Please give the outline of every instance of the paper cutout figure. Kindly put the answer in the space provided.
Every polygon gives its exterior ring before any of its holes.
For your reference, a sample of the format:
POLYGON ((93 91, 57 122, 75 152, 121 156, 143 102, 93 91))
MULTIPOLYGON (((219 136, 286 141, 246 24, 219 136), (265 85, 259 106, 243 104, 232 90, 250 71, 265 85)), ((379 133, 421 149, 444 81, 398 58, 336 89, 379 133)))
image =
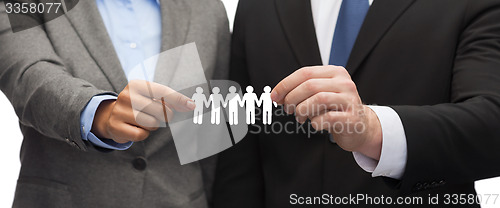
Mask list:
POLYGON ((265 86, 264 89, 264 93, 262 93, 260 97, 259 102, 262 103, 262 107, 263 113, 262 111, 263 120, 263 124, 265 124, 270 125, 272 121, 272 106, 277 107, 277 103, 273 101, 272 102, 270 91, 271 93, 271 89, 269 86, 265 86))
MULTIPOLYGON (((193 111, 186 112, 182 111, 177 111, 167 114, 168 123, 160 122, 155 126, 147 126, 150 127, 167 127, 169 131, 157 131, 164 137, 171 137, 175 145, 168 145, 168 148, 175 148, 173 152, 178 155, 178 159, 174 157, 167 157, 168 162, 174 162, 176 159, 182 165, 188 164, 216 154, 230 148, 236 143, 240 142, 248 132, 248 125, 240 121, 240 124, 231 126, 225 125, 226 119, 223 113, 220 118, 221 125, 216 125, 210 124, 210 108, 206 109, 203 100, 207 100, 213 87, 219 87, 221 92, 226 91, 231 86, 235 86, 238 90, 241 88, 238 83, 228 80, 206 80, 211 75, 206 75, 200 59, 196 44, 193 42, 160 53, 145 60, 134 67, 127 74, 141 75, 142 79, 149 82, 153 82, 170 87, 173 90, 191 97, 195 94, 202 94, 195 91, 199 86, 204 93, 204 97, 198 96, 202 103, 195 104, 198 109, 198 115, 203 115, 202 120, 200 117, 194 119, 193 111), (156 74, 151 74, 144 70, 153 65, 156 64, 156 74)), ((156 102, 162 98, 166 101, 170 101, 175 102, 175 100, 167 100, 168 94, 163 91, 157 91, 153 88, 149 88, 151 98, 156 98, 149 103, 143 102, 134 102, 135 98, 131 98, 131 105, 135 110, 136 122, 140 125, 150 125, 149 119, 145 120, 137 116, 137 112, 143 112, 150 105, 157 106, 156 102)), ((243 120, 242 115, 244 115, 244 108, 239 108, 240 120, 243 120)), ((142 88, 148 86, 146 81, 144 84, 138 85, 142 88)), ((165 117, 164 113, 162 110, 160 115, 150 115, 165 117)), ((222 96, 226 97, 227 92, 224 92, 222 96)), ((170 142, 166 140, 161 142, 170 142)))
POLYGON ((229 124, 232 125, 238 125, 238 105, 241 107, 245 106, 243 101, 238 93, 236 93, 236 87, 232 86, 229 89, 229 93, 226 97, 225 103, 223 106, 224 108, 228 107, 229 117, 229 124))
POLYGON ((243 97, 243 100, 245 104, 246 114, 246 123, 249 124, 255 124, 255 105, 257 104, 258 107, 260 107, 261 103, 257 96, 253 91, 254 90, 252 86, 248 86, 247 85, 246 92, 243 97))
POLYGON ((203 93, 203 88, 199 87, 196 88, 196 93, 194 94, 193 95, 191 99, 194 101, 196 106, 194 111, 193 122, 196 124, 202 124, 203 118, 203 113, 204 109, 203 107, 204 105, 208 105, 208 102, 205 95, 203 93))
POLYGON ((210 105, 210 103, 212 107, 211 114, 211 123, 214 124, 218 125, 220 124, 220 120, 221 108, 220 110, 221 103, 224 107, 226 105, 223 97, 220 93, 219 95, 220 90, 218 87, 214 87, 212 90, 213 95, 212 93, 209 97, 208 102, 206 105, 207 109, 210 105))
POLYGON ((229 86, 229 92, 224 100, 223 96, 220 94, 220 90, 217 86, 212 89, 213 94, 211 94, 207 100, 203 92, 203 88, 200 87, 196 88, 196 93, 194 93, 192 98, 196 105, 194 112, 193 122, 196 124, 202 124, 203 116, 203 105, 207 108, 211 107, 211 123, 219 125, 221 118, 221 106, 228 109, 229 119, 229 125, 238 125, 239 115, 239 107, 245 107, 246 117, 246 124, 255 124, 255 113, 256 107, 262 107, 262 112, 263 124, 268 125, 272 123, 272 115, 273 104, 276 108, 278 103, 272 101, 270 93, 272 88, 268 86, 264 86, 264 91, 259 98, 253 91, 255 89, 251 86, 247 86, 246 91, 242 98, 237 92, 237 88, 233 86, 229 86))

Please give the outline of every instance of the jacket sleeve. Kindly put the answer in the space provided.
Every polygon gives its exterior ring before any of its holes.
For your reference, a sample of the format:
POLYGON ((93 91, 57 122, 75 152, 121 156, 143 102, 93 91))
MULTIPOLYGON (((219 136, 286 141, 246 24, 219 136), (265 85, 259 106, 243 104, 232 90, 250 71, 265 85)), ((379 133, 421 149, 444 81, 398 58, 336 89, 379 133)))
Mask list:
POLYGON ((80 114, 84 108, 93 96, 103 94, 116 94, 112 92, 106 92, 98 89, 88 82, 74 77, 69 73, 61 60, 55 52, 42 26, 35 27, 14 33, 12 31, 7 13, 4 4, 0 4, 0 88, 10 101, 22 125, 28 126, 48 137, 67 142, 80 149, 88 150, 81 137, 80 126, 80 114))
POLYGON ((498 1, 485 0, 475 1, 470 0, 464 19, 464 25, 456 51, 456 57, 452 74, 451 97, 452 102, 431 106, 392 106, 401 118, 407 138, 408 155, 406 168, 402 180, 398 182, 400 190, 406 193, 435 188, 447 184, 469 183, 477 180, 500 175, 500 150, 500 20, 500 5, 498 1))

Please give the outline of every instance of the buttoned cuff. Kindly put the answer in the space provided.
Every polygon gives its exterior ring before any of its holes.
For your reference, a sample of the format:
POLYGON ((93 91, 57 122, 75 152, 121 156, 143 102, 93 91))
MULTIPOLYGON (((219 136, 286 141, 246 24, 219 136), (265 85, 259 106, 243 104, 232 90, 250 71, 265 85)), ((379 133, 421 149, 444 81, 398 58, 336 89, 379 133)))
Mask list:
POLYGON ((384 106, 368 106, 375 112, 381 124, 382 132, 383 136, 381 156, 379 161, 370 158, 358 152, 353 152, 353 155, 358 165, 364 170, 372 173, 372 177, 384 176, 396 179, 401 179, 405 170, 407 158, 407 151, 406 138, 402 122, 399 116, 392 108, 384 106))

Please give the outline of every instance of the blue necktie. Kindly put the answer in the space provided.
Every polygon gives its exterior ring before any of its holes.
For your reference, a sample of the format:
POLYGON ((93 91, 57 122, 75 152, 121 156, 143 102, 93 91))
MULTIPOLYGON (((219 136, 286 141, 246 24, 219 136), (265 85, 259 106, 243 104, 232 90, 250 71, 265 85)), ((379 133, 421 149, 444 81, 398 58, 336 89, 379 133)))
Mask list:
POLYGON ((343 0, 342 3, 338 18, 334 36, 333 38, 332 45, 329 62, 330 65, 342 66, 345 67, 361 27, 369 8, 369 0, 343 0))

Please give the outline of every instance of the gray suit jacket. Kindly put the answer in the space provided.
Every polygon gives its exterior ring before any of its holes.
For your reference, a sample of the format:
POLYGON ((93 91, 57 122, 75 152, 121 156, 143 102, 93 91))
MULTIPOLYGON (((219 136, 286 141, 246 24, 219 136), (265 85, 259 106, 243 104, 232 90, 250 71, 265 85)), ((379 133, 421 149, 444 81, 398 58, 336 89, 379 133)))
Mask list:
MULTIPOLYGON (((214 175, 215 157, 181 166, 169 131, 166 127, 156 131, 145 141, 136 143, 127 151, 100 151, 80 137, 80 113, 94 95, 119 93, 128 83, 94 0, 82 0, 66 14, 41 26, 15 33, 11 31, 4 4, 0 4, 0 88, 12 103, 18 116, 24 139, 20 155, 22 164, 13 207, 207 207, 210 203, 210 191, 214 175)), ((228 70, 229 38, 228 22, 221 0, 161 0, 162 26, 162 51, 192 42, 196 43, 207 79, 224 78, 228 70)), ((171 81, 177 78, 169 77, 171 81)))

